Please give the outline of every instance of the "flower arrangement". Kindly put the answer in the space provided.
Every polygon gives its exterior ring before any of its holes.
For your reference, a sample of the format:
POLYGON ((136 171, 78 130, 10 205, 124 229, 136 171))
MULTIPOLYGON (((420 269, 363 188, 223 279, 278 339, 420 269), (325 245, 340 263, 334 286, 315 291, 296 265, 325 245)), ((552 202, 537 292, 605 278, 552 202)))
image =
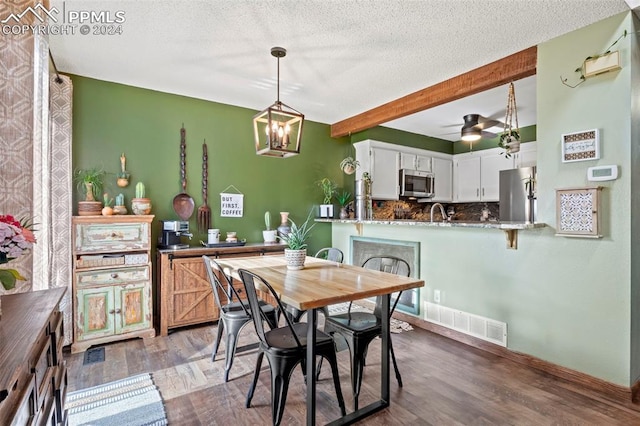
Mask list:
MULTIPOLYGON (((6 263, 23 255, 31 248, 36 241, 35 236, 32 231, 32 224, 27 220, 18 221, 12 215, 0 215, 0 264, 6 263)), ((0 269, 0 281, 6 290, 14 289, 16 280, 26 280, 16 269, 0 269)))

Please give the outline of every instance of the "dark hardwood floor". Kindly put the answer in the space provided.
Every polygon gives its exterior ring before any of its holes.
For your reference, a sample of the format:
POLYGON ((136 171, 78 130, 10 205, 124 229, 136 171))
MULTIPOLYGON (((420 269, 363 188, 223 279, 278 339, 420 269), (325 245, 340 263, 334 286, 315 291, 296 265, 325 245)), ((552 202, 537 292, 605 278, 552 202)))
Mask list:
MULTIPOLYGON (((400 389, 392 374, 391 383, 391 407, 359 423, 369 425, 640 425, 640 409, 630 403, 626 405, 612 402, 566 381, 427 331, 417 328, 412 331, 392 335, 393 342, 404 384, 400 389)), ((238 353, 228 383, 223 383, 224 345, 214 364, 210 359, 215 326, 202 326, 175 331, 165 338, 135 339, 105 345, 105 362, 83 365, 83 354, 66 354, 69 376, 69 392, 145 372, 151 372, 165 402, 170 425, 254 425, 271 423, 269 372, 265 359, 251 409, 244 408, 245 396, 251 381, 257 350, 238 353)), ((282 425, 305 425, 305 390, 301 373, 298 368, 293 374, 282 425)), ((317 424, 323 424, 336 418, 339 413, 329 369, 326 362, 317 389, 317 424)), ((360 406, 376 400, 379 394, 380 340, 375 340, 370 348, 360 399, 360 406)), ((338 352, 341 384, 348 412, 353 408, 349 375, 350 369, 348 351, 338 352)), ((253 326, 249 324, 242 332, 239 345, 255 342, 253 326)))

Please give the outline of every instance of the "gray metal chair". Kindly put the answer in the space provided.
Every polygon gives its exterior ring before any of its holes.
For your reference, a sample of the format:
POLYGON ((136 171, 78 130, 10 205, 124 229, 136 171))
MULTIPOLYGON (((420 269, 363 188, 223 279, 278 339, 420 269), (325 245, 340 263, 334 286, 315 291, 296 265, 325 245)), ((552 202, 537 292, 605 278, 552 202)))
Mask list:
MULTIPOLYGON (((238 336, 243 327, 252 320, 252 312, 248 301, 241 298, 239 293, 233 286, 230 279, 216 261, 207 256, 202 256, 213 293, 215 302, 220 312, 220 318, 218 325, 217 334, 212 353, 212 362, 214 362, 223 334, 226 330, 225 359, 225 366, 224 381, 228 382, 229 374, 236 353, 238 336), (220 294, 224 294, 224 303, 221 299, 220 294)), ((279 315, 273 306, 259 299, 259 306, 263 316, 268 323, 270 328, 277 328, 279 315)))
MULTIPOLYGON (((290 378, 295 368, 299 362, 304 372, 307 349, 307 323, 294 323, 285 315, 286 326, 265 331, 262 319, 254 315, 253 320, 260 342, 259 351, 253 380, 247 396, 246 407, 250 407, 259 376, 263 358, 266 355, 271 370, 271 396, 272 418, 274 426, 280 424, 286 401, 290 378)), ((337 360, 332 337, 318 330, 316 335, 315 350, 317 355, 328 360, 331 366, 336 394, 342 416, 346 415, 344 400, 340 387, 337 360)), ((258 311, 260 307, 256 289, 256 285, 267 289, 276 301, 280 310, 284 308, 277 294, 266 280, 256 274, 241 268, 238 272, 243 282, 252 312, 258 311)))
MULTIPOLYGON (((345 339, 350 350, 351 362, 351 378, 354 402, 354 409, 358 411, 358 400, 368 346, 372 340, 382 334, 382 297, 377 296, 374 312, 351 312, 351 302, 347 313, 333 315, 326 317, 324 331, 332 335, 337 333, 345 339)), ((410 266, 406 261, 394 256, 375 256, 368 258, 361 266, 368 269, 373 269, 398 275, 410 276, 410 266)), ((391 338, 388 345, 399 387, 403 386, 401 376, 397 364, 392 344, 391 338)), ((388 315, 392 315, 399 300, 402 292, 398 293, 388 315)))

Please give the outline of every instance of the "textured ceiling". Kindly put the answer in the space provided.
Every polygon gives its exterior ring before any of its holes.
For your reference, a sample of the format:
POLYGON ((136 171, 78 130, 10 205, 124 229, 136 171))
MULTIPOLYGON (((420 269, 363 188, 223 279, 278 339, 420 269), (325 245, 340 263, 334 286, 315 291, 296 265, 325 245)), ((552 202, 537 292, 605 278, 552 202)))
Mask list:
MULTIPOLYGON (((287 48, 287 56, 280 60, 280 97, 283 102, 304 113, 307 119, 331 124, 584 26, 630 9, 624 0, 378 0, 366 1, 344 0, 307 1, 294 0, 134 1, 99 1, 51 0, 51 7, 66 11, 122 11, 126 20, 121 26, 122 35, 50 35, 50 47, 58 68, 63 72, 260 110, 276 101, 276 59, 269 54, 272 46, 287 48)), ((459 139, 454 125, 462 125, 462 114, 473 113, 502 118, 508 90, 504 87, 385 124, 392 127, 451 140, 459 139)), ((535 77, 515 83, 520 126, 535 124, 535 77)))

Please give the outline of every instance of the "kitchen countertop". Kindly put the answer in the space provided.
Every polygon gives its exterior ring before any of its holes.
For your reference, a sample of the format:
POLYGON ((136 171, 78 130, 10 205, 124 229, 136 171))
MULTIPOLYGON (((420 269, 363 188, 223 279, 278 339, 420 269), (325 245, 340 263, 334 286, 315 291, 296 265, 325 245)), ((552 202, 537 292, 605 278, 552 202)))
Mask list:
POLYGON ((189 257, 205 255, 214 255, 218 252, 222 252, 225 254, 237 254, 251 252, 260 252, 264 253, 273 252, 281 252, 287 247, 286 244, 278 243, 264 244, 266 243, 247 243, 244 245, 222 247, 207 247, 200 245, 194 245, 187 248, 174 249, 166 248, 160 249, 159 247, 156 251, 160 254, 171 254, 176 257, 189 257))
POLYGON ((400 220, 378 219, 370 220, 342 219, 315 219, 315 222, 357 224, 374 224, 383 225, 406 226, 429 227, 454 227, 477 228, 509 230, 523 230, 541 228, 545 227, 546 223, 533 222, 525 222, 473 221, 434 221, 400 220))

